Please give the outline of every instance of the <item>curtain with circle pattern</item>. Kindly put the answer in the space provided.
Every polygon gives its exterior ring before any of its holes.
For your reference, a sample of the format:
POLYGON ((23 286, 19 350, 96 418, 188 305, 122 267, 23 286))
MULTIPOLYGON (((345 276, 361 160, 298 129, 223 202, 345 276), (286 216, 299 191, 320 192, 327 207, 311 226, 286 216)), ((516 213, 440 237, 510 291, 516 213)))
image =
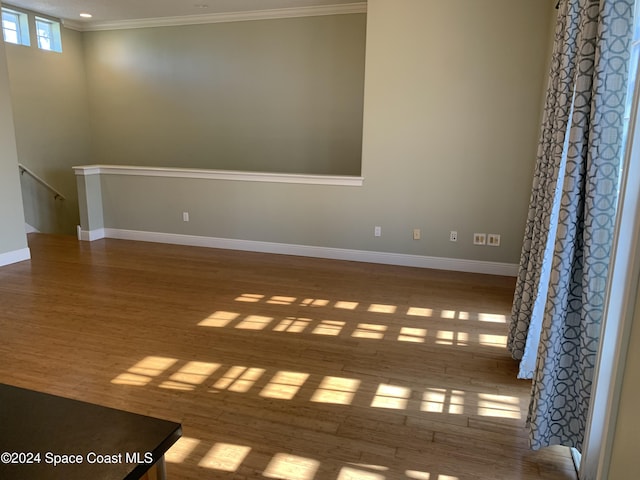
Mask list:
POLYGON ((530 429, 530 442, 533 449, 559 444, 581 449, 594 373, 614 229, 623 141, 624 111, 634 13, 634 0, 560 0, 553 54, 537 160, 510 326, 508 346, 514 358, 521 361, 520 377, 533 378, 532 395, 527 422, 530 429))

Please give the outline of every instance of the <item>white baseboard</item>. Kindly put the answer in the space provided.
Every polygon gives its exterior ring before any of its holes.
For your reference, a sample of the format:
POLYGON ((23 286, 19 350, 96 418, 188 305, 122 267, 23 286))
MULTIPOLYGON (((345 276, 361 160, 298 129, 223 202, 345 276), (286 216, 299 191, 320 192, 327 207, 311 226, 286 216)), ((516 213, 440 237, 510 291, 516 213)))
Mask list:
POLYGON ((30 248, 25 248, 13 251, 0 254, 0 267, 28 260, 31 258, 30 252, 30 248))
POLYGON ((79 240, 84 241, 92 241, 101 239, 105 237, 105 229, 87 230, 82 230, 78 224, 77 229, 77 236, 79 240))
POLYGON ((40 231, 33 226, 25 222, 25 231, 27 234, 30 233, 40 233, 40 231))
POLYGON ((106 238, 141 241, 246 251, 311 257, 424 268, 508 276, 516 276, 519 267, 515 264, 423 256, 416 255, 311 246, 199 236, 107 228, 90 231, 85 231, 78 228, 78 239, 90 241, 106 238))

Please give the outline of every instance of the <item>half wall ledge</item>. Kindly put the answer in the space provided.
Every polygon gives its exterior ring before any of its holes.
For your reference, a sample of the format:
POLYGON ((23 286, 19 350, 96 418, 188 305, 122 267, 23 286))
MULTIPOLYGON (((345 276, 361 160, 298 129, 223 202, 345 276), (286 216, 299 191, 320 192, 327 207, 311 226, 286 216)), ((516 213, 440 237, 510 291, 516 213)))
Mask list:
POLYGON ((174 168, 164 167, 125 166, 109 165, 89 165, 87 166, 74 166, 73 170, 77 176, 103 175, 122 175, 156 177, 186 178, 234 181, 322 185, 345 186, 359 187, 364 185, 364 176, 346 176, 301 174, 258 172, 219 170, 174 168))

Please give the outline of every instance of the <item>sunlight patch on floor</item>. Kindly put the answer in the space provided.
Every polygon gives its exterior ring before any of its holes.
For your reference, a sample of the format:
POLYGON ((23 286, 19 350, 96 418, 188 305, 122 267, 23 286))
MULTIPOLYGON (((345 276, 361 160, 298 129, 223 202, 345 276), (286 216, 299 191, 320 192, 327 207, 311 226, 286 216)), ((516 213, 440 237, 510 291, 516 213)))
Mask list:
POLYGON ((302 333, 312 321, 311 319, 307 318, 291 317, 287 317, 280 322, 277 326, 273 328, 273 331, 281 332, 296 333, 302 333))
POLYGON ((440 388, 427 388, 423 394, 421 406, 420 410, 424 412, 437 413, 462 414, 464 413, 465 396, 465 391, 455 390, 449 391, 448 389, 440 388))
POLYGON ((291 305, 296 301, 296 297, 278 296, 272 296, 266 303, 270 304, 281 305, 291 305))
POLYGON ((170 376, 168 382, 164 382, 159 386, 166 388, 189 389, 193 389, 197 386, 205 382, 209 376, 210 376, 222 366, 218 363, 212 363, 193 361, 188 362, 175 373, 170 376))
POLYGON ((330 301, 325 299, 320 299, 306 298, 308 299, 305 299, 301 302, 301 306, 322 307, 329 305, 330 301))
POLYGON ((398 336, 398 341, 414 343, 425 343, 427 335, 427 329, 418 328, 402 327, 398 336))
POLYGON ((379 313, 392 314, 396 312, 397 308, 398 307, 394 305, 378 304, 371 304, 368 309, 369 312, 375 313, 379 313))
POLYGON ((322 320, 319 324, 313 331, 312 334, 331 336, 338 336, 344 327, 347 322, 340 321, 326 320, 322 320))
POLYGON ((325 376, 310 400, 314 402, 335 404, 350 405, 361 384, 360 380, 348 378, 325 376))
POLYGON ((497 335, 483 334, 479 334, 478 339, 479 337, 479 343, 484 346, 489 346, 494 347, 505 348, 507 345, 507 335, 497 335))
POLYGON ((359 303, 358 302, 340 301, 336 301, 334 305, 335 308, 349 310, 354 310, 358 307, 359 303))
POLYGON ((164 457, 167 462, 172 463, 182 463, 193 453, 200 443, 199 439, 183 436, 165 453, 164 457))
POLYGON ((249 315, 236 325, 236 329, 255 330, 262 330, 266 328, 274 319, 273 317, 269 317, 258 315, 249 315))
POLYGON ((160 375, 175 364, 178 360, 173 358, 154 356, 148 356, 112 380, 111 383, 123 385, 144 386, 151 382, 154 378, 160 375))
POLYGON ((287 480, 313 480, 320 465, 319 461, 308 458, 282 453, 277 453, 273 458, 263 473, 263 477, 287 480))
POLYGON ((384 384, 380 384, 377 390, 374 398, 370 406, 377 408, 398 409, 405 409, 411 394, 411 390, 408 388, 395 385, 384 384))
POLYGON ((500 314, 482 313, 478 313, 478 320, 482 322, 503 323, 507 323, 507 320, 505 315, 500 314))
POLYGON ((212 387, 215 390, 226 390, 238 393, 247 393, 255 383, 264 373, 266 369, 258 368, 249 368, 245 366, 232 366, 227 371, 212 387))
POLYGON ((281 399, 289 400, 295 397, 300 388, 302 387, 310 375, 306 373, 283 371, 279 371, 273 376, 271 380, 263 389, 260 393, 260 396, 268 398, 281 399))
POLYGON ((503 418, 522 419, 520 401, 518 397, 480 393, 478 395, 478 415, 483 416, 499 417, 503 418))
POLYGON ((235 301, 242 302, 253 303, 260 302, 263 298, 264 300, 265 296, 260 294, 249 294, 245 293, 235 298, 235 301))
POLYGON ((198 465, 202 467, 229 472, 235 472, 243 462, 251 450, 251 447, 240 445, 224 443, 216 443, 201 460, 198 465))
POLYGON ((460 346, 469 346, 469 334, 465 332, 439 330, 436 335, 436 339, 435 343, 439 345, 460 346))
POLYGON ((342 467, 336 480, 383 480, 387 477, 381 474, 361 469, 357 469, 352 467, 348 467, 344 466, 346 467, 342 467))
POLYGON ((408 312, 407 310, 407 315, 411 316, 430 317, 433 315, 433 310, 429 308, 409 307, 408 312))
POLYGON ((384 335, 388 327, 385 325, 360 323, 354 331, 351 336, 354 338, 380 339, 384 338, 384 335))
POLYGON ((221 328, 226 327, 229 323, 238 318, 240 314, 235 312, 221 311, 216 311, 205 319, 198 323, 199 326, 203 326, 221 328))

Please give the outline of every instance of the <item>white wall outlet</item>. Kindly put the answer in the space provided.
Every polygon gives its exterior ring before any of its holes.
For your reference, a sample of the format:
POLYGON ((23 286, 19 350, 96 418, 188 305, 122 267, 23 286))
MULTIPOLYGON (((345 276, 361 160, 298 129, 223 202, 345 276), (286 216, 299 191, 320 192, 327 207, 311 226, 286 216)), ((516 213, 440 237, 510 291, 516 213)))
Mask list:
POLYGON ((458 232, 456 231, 450 231, 450 241, 453 242, 457 242, 458 238, 458 232))
POLYGON ((183 217, 183 221, 185 222, 189 222, 189 212, 183 212, 182 217, 183 217))
POLYGON ((382 233, 382 231, 381 226, 375 226, 374 229, 374 236, 376 237, 380 237, 382 233))
POLYGON ((482 233, 474 233, 473 241, 474 245, 486 245, 486 241, 487 239, 486 234, 482 233))
POLYGON ((421 238, 421 230, 418 228, 417 228, 413 230, 413 240, 420 240, 421 238))
POLYGON ((501 236, 500 234, 488 234, 487 239, 487 244, 490 246, 496 246, 494 247, 500 246, 501 236))

